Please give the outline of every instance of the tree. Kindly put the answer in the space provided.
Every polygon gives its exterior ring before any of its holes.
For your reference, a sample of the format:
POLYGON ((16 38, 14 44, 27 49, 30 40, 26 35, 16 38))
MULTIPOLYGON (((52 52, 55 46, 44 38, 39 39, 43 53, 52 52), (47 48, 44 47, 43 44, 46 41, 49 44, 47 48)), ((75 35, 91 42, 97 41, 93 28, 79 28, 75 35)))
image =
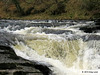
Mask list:
POLYGON ((100 0, 83 0, 84 4, 82 5, 89 11, 93 11, 91 10, 99 9, 100 7, 100 0))
POLYGON ((12 0, 12 1, 15 5, 18 11, 21 15, 25 15, 25 14, 20 5, 18 1, 19 0, 12 0))
POLYGON ((25 15, 25 14, 22 8, 21 7, 19 2, 17 1, 19 0, 1 0, 5 5, 5 9, 4 7, 5 11, 7 11, 10 5, 10 4, 14 4, 16 8, 20 15, 25 15))

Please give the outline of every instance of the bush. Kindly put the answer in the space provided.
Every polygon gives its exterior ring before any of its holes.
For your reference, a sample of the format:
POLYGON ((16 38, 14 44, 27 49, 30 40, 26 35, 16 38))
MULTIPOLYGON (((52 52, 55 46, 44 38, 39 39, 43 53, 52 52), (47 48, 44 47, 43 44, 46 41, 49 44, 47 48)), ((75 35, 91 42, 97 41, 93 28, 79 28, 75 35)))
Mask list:
POLYGON ((43 4, 35 5, 34 9, 39 13, 44 12, 45 11, 47 7, 46 4, 42 3, 43 4))
POLYGON ((51 15, 57 15, 65 12, 65 4, 63 2, 59 2, 59 3, 54 4, 45 12, 51 15))
POLYGON ((100 9, 100 0, 83 0, 84 4, 83 3, 83 7, 89 11, 100 9))

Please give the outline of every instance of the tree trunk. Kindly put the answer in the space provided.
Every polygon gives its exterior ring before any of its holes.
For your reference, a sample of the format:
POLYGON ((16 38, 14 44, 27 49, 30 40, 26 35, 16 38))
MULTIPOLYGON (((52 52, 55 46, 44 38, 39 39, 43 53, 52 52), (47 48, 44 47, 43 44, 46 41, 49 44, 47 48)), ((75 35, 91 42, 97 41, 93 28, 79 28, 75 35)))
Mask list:
POLYGON ((55 0, 56 3, 58 3, 58 0, 55 0))
POLYGON ((18 11, 21 15, 24 15, 24 12, 21 7, 18 1, 19 0, 12 0, 12 1, 15 5, 18 11))

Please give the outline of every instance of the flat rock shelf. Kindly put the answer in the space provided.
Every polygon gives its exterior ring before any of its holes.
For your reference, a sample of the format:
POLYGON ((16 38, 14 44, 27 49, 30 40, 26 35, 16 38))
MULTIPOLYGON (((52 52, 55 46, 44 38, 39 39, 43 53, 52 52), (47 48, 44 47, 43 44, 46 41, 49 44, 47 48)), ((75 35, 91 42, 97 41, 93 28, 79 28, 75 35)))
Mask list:
POLYGON ((9 47, 5 46, 1 46, 0 44, 0 75, 48 75, 48 71, 45 66, 39 65, 35 65, 35 63, 29 61, 17 56, 16 55, 13 50, 9 47), (43 70, 44 67, 46 70, 43 70), (41 69, 42 67, 42 71, 41 69), (38 70, 39 69, 41 70, 38 70))

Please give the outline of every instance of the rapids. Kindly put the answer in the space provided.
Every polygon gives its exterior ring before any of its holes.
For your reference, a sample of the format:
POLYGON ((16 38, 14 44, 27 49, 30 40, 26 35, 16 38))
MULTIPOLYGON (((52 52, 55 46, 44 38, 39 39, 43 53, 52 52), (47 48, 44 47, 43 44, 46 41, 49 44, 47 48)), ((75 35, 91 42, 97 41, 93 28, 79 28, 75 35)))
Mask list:
MULTIPOLYGON (((100 75, 100 30, 94 30, 90 32, 85 32, 85 30, 83 28, 91 27, 89 28, 95 27, 95 22, 93 21, 84 21, 64 20, 0 20, 0 33, 4 34, 2 35, 7 35, 7 37, 5 37, 9 42, 9 46, 14 50, 17 55, 25 59, 36 62, 39 64, 45 65, 49 67, 52 72, 50 75, 100 75)), ((6 43, 8 44, 7 41, 6 43)))

